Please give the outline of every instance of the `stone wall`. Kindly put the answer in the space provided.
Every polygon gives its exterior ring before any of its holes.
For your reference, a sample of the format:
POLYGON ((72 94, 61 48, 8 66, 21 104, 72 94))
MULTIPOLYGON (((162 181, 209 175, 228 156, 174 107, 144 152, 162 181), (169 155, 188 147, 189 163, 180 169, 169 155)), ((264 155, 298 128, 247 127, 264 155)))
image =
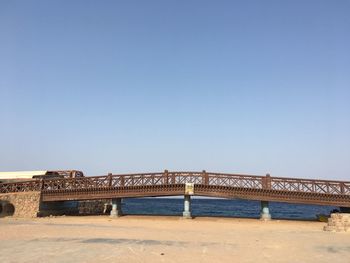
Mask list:
POLYGON ((79 202, 77 201, 56 201, 52 202, 41 202, 40 205, 40 211, 38 215, 39 216, 51 216, 71 215, 75 215, 79 214, 79 212, 78 208, 79 202))
POLYGON ((340 212, 343 213, 350 213, 350 207, 340 207, 340 212))
POLYGON ((350 213, 332 213, 330 218, 328 220, 327 226, 323 227, 325 231, 342 232, 350 231, 350 213))
POLYGON ((102 200, 96 200, 80 201, 78 206, 79 214, 106 214, 110 212, 111 208, 111 200, 109 199, 106 199, 102 200))
POLYGON ((40 207, 40 192, 24 192, 22 193, 12 193, 0 194, 0 217, 8 216, 21 217, 37 217, 40 207))
POLYGON ((111 210, 111 200, 107 199, 101 200, 75 201, 44 202, 41 203, 40 192, 24 192, 22 193, 12 193, 0 194, 0 217, 8 216, 28 218, 32 218, 40 216, 74 215, 81 214, 89 215, 98 214, 108 214, 111 210))

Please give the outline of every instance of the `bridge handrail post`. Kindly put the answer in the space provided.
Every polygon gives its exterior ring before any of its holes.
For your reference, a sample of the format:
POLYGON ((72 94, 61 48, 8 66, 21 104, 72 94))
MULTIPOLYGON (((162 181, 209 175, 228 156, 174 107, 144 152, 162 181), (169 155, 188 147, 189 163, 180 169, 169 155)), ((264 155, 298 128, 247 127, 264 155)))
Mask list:
POLYGON ((126 186, 125 185, 124 175, 123 175, 121 176, 120 177, 120 186, 122 187, 126 186))
POLYGON ((267 173, 265 177, 262 178, 262 185, 263 189, 271 189, 271 181, 272 183, 271 177, 269 173, 267 173))
POLYGON ((169 184, 169 173, 167 169, 165 169, 164 172, 164 184, 169 184))
POLYGON ((112 173, 108 173, 108 186, 111 187, 112 185, 112 173))
POLYGON ((208 174, 205 169, 204 171, 203 169, 202 174, 202 181, 204 184, 205 185, 209 185, 209 179, 208 174))
POLYGON ((172 179, 172 184, 175 184, 176 182, 175 173, 173 172, 171 177, 172 179))
POLYGON ((342 182, 340 184, 340 190, 341 194, 345 194, 345 184, 346 183, 342 182))

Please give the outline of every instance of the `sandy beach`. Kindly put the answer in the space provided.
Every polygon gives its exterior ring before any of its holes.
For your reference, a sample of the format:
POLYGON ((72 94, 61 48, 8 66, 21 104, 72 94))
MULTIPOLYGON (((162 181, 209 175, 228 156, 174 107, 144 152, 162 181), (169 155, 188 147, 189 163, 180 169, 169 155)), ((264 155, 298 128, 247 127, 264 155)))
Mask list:
POLYGON ((340 233, 324 232, 322 229, 325 224, 320 222, 274 220, 267 222, 251 219, 215 218, 199 218, 187 220, 177 217, 125 216, 115 219, 111 219, 106 216, 91 216, 87 217, 63 217, 28 219, 0 218, 0 262, 319 262, 350 262, 350 233, 340 233))

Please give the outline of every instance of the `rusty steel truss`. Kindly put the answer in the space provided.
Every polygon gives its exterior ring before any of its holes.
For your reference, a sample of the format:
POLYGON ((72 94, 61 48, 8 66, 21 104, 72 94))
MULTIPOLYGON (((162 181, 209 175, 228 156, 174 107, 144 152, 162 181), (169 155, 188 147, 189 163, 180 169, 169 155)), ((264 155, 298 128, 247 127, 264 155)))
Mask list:
POLYGON ((265 176, 260 176, 236 174, 213 173, 204 171, 200 172, 172 172, 165 170, 164 172, 158 173, 123 174, 115 175, 110 174, 103 176, 70 178, 60 179, 46 179, 0 184, 0 193, 9 193, 18 192, 37 191, 41 192, 43 201, 85 200, 126 197, 164 196, 183 195, 185 192, 185 183, 194 183, 194 195, 230 198, 238 198, 256 200, 311 204, 342 206, 343 207, 350 207, 350 182, 323 180, 289 178, 265 176))

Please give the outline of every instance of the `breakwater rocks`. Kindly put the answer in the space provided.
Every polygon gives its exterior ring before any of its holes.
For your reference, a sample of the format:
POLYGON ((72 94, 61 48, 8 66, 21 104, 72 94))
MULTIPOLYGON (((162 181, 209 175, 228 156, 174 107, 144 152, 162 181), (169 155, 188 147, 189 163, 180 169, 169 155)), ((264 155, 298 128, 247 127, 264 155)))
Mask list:
POLYGON ((324 228, 325 231, 340 232, 345 232, 349 231, 350 233, 350 213, 332 213, 330 219, 329 217, 327 225, 324 228))

